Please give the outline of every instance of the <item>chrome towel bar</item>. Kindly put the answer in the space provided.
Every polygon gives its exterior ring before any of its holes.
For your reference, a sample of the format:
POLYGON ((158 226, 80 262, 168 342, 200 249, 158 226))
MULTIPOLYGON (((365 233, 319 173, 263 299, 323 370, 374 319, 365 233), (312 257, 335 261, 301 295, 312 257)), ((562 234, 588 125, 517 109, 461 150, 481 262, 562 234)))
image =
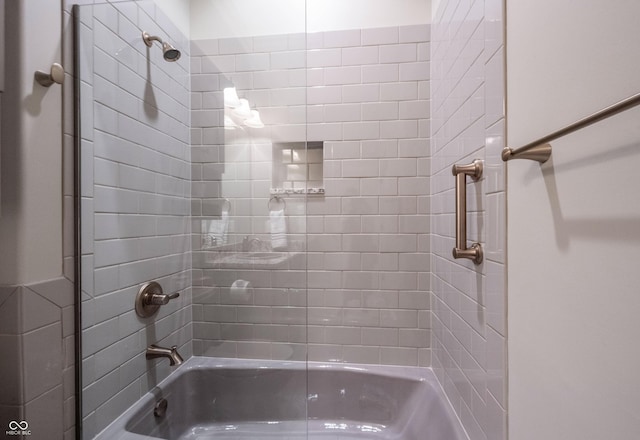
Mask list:
POLYGON ((467 229, 466 218, 467 214, 466 193, 466 176, 469 175, 473 181, 477 181, 482 177, 483 169, 483 161, 479 160, 474 160, 471 164, 465 165, 453 165, 452 172, 456 179, 456 246, 453 250, 453 257, 457 259, 462 258, 470 259, 476 264, 480 264, 483 259, 483 252, 481 244, 477 243, 472 243, 471 247, 467 249, 467 229))
POLYGON ((534 160, 544 164, 549 158, 552 150, 549 142, 586 127, 631 108, 640 105, 640 92, 626 99, 607 107, 602 110, 582 119, 535 141, 516 149, 505 147, 502 152, 502 160, 506 162, 512 159, 525 159, 534 160))

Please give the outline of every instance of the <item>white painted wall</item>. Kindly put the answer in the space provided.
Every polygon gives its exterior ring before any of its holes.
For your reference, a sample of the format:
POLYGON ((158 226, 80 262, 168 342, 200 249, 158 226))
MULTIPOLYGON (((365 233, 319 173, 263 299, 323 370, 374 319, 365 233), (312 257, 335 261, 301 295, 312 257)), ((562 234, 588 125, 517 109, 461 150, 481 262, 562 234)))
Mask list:
MULTIPOLYGON (((624 440, 639 437, 640 365, 640 275, 637 252, 640 247, 640 200, 635 172, 640 165, 640 107, 553 142, 553 160, 542 166, 521 160, 508 163, 508 266, 509 438, 516 440, 558 439, 569 440, 624 440)), ((584 0, 578 8, 572 0, 513 0, 507 2, 507 43, 508 124, 509 144, 514 148, 640 91, 640 30, 636 21, 640 14, 640 3, 633 0, 619 0, 613 5, 595 0, 584 0)))
POLYGON ((11 85, 3 94, 2 135, 2 216, 0 220, 0 284, 21 284, 51 279, 60 276, 62 271, 62 166, 61 88, 58 84, 47 89, 35 83, 33 77, 35 70, 48 71, 53 62, 60 62, 61 10, 59 2, 43 2, 39 0, 6 1, 7 44, 12 46, 11 62, 6 64, 6 83, 11 85))
POLYGON ((430 0, 310 0, 304 1, 294 0, 191 0, 191 38, 194 40, 227 37, 234 37, 305 32, 305 28, 309 32, 408 25, 430 23, 430 0))
POLYGON ((190 6, 191 0, 153 0, 156 4, 172 21, 184 35, 189 36, 190 34, 190 6))
POLYGON ((430 1, 425 0, 307 0, 307 16, 308 32, 315 32, 333 30, 367 28, 408 25, 429 23, 431 15, 430 1))

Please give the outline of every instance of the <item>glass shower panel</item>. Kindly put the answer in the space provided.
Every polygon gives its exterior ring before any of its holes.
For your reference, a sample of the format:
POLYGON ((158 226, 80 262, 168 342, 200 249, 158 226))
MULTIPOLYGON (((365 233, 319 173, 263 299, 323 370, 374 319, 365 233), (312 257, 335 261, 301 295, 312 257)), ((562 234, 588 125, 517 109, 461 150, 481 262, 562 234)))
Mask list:
POLYGON ((193 230, 197 232, 194 241, 194 351, 195 355, 280 360, 306 361, 306 311, 305 194, 287 197, 277 194, 273 178, 277 158, 277 145, 283 142, 296 142, 306 146, 306 83, 304 6, 295 14, 272 1, 267 16, 255 8, 256 2, 238 1, 230 11, 216 11, 215 15, 194 14, 192 25, 199 35, 192 40, 192 116, 193 230), (269 22, 270 17, 288 17, 284 23, 269 22), (199 20, 213 21, 209 27, 199 20))
POLYGON ((126 409, 171 372, 167 359, 149 361, 145 357, 145 349, 153 344, 165 347, 177 346, 178 352, 186 359, 192 355, 191 264, 190 198, 191 186, 189 39, 153 2, 120 2, 75 7, 77 85, 80 92, 80 107, 77 112, 80 138, 82 285, 81 340, 81 404, 82 438, 91 439, 126 409), (149 319, 136 315, 134 301, 142 284, 157 281, 166 294, 180 294, 149 319), (143 31, 167 41, 182 53, 176 62, 166 62, 160 44, 147 47, 142 37, 143 31))
MULTIPOLYGON (((273 361, 299 361, 303 373, 306 365, 307 321, 306 191, 283 192, 279 179, 274 179, 274 159, 279 168, 290 168, 290 187, 299 189, 302 180, 282 154, 282 146, 297 145, 298 156, 306 156, 306 45, 304 1, 298 10, 283 7, 280 1, 268 2, 256 11, 256 2, 192 2, 190 26, 180 27, 167 9, 181 6, 153 1, 126 1, 76 6, 74 10, 77 97, 79 104, 76 113, 81 203, 81 293, 80 392, 78 422, 84 439, 91 439, 176 369, 165 358, 148 360, 144 353, 152 343, 166 348, 174 345, 185 360, 193 356, 264 360, 264 365, 279 368, 273 361), (133 304, 143 284, 158 281, 165 294, 180 293, 150 317, 140 317, 133 304), (158 41, 148 47, 142 37, 143 31, 175 47, 182 55, 174 63, 167 60, 158 41)), ((288 399, 306 408, 306 381, 293 373, 288 388, 297 390, 288 399)), ((318 176, 317 163, 305 167, 318 176)))

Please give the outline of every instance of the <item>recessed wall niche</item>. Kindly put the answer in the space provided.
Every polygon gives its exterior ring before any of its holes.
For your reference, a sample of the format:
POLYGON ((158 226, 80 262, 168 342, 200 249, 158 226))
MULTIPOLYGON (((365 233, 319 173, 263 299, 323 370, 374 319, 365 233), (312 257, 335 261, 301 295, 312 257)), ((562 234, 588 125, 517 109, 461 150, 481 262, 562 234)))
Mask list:
POLYGON ((323 175, 323 142, 291 142, 287 143, 274 143, 273 152, 272 194, 324 194, 323 175))

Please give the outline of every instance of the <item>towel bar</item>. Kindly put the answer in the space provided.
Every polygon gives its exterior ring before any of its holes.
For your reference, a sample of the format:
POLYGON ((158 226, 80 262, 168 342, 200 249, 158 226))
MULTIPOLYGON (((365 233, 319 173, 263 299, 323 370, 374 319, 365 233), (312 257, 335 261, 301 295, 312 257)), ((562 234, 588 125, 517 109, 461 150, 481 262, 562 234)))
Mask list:
POLYGON ((506 162, 512 159, 527 159, 545 163, 551 155, 552 148, 549 142, 581 129, 636 106, 640 104, 640 92, 626 99, 607 107, 602 110, 528 144, 516 149, 505 147, 502 152, 502 160, 506 162))

